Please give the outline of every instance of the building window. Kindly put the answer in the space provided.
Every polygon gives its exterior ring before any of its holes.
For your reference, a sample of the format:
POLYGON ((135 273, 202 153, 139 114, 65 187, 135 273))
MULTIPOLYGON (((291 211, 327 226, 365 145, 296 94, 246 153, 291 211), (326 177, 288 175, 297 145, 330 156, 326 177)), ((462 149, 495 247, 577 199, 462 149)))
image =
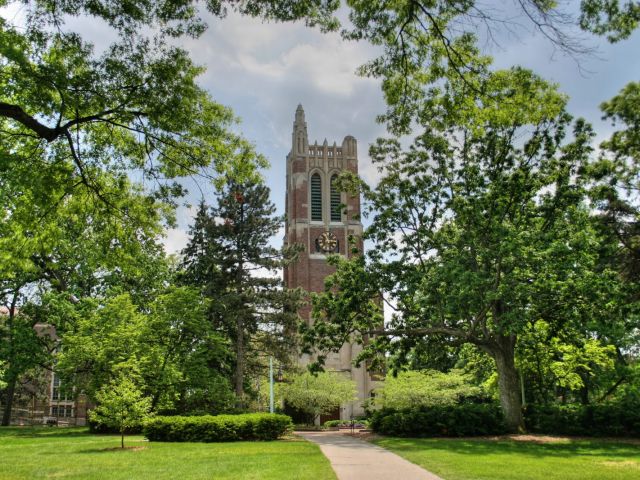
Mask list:
POLYGON ((320 175, 318 173, 314 173, 311 177, 311 221, 322 221, 322 188, 320 175))
POLYGON ((337 181, 337 175, 333 175, 331 179, 330 184, 330 195, 331 217, 331 222, 338 222, 342 221, 342 213, 340 208, 341 202, 341 194, 336 185, 337 181))
POLYGON ((54 373, 52 383, 52 400, 59 401, 71 401, 70 396, 66 390, 62 388, 61 383, 60 377, 54 373))
POLYGON ((73 409, 72 405, 55 405, 51 407, 50 416, 69 418, 73 417, 73 409))

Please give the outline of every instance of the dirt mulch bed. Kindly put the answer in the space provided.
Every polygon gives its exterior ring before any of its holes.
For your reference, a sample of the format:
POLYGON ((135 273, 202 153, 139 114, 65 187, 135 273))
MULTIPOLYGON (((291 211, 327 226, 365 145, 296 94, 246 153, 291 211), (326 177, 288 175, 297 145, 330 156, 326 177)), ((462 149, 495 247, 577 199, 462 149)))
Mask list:
POLYGON ((491 440, 512 440, 517 441, 538 443, 542 444, 555 443, 565 443, 578 440, 581 441, 602 441, 624 443, 640 445, 640 438, 618 437, 597 437, 575 436, 559 436, 539 434, 513 434, 509 435, 484 437, 470 437, 466 439, 477 438, 491 440))
MULTIPOLYGON (((574 436, 558 436, 539 434, 509 434, 511 435, 488 436, 466 437, 427 437, 433 439, 444 438, 448 440, 456 440, 471 441, 475 440, 490 441, 501 441, 510 440, 520 442, 528 442, 541 444, 568 443, 572 441, 603 441, 615 443, 622 443, 636 445, 640 445, 640 438, 616 437, 596 437, 574 436)), ((384 438, 384 435, 379 435, 369 431, 363 431, 361 432, 356 432, 355 436, 363 440, 370 441, 384 438)))
POLYGON ((111 451, 139 451, 143 450, 147 448, 147 446, 125 446, 124 448, 118 447, 113 447, 101 449, 101 451, 106 451, 104 452, 111 451))

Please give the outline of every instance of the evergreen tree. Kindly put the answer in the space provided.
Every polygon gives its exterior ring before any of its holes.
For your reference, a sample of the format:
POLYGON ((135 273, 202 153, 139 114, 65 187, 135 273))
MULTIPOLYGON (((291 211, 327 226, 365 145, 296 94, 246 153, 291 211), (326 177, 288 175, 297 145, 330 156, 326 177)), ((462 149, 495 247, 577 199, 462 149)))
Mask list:
POLYGON ((299 291, 283 289, 282 279, 277 276, 279 269, 295 257, 296 250, 291 248, 280 250, 271 246, 269 242, 281 227, 283 219, 275 215, 275 207, 269 199, 270 190, 262 184, 229 182, 217 194, 217 206, 210 208, 201 203, 191 234, 191 240, 183 252, 184 280, 188 283, 201 286, 205 295, 212 300, 209 313, 213 324, 228 335, 234 346, 235 355, 234 382, 237 406, 243 407, 245 380, 250 371, 259 368, 259 355, 267 353, 287 362, 293 346, 292 340, 297 321, 297 307, 302 295, 299 291))

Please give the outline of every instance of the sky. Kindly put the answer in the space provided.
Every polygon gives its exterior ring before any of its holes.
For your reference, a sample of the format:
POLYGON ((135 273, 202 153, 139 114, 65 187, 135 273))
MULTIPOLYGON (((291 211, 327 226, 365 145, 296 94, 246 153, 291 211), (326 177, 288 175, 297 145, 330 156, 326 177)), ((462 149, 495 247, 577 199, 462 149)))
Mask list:
MULTIPOLYGON (((230 13, 224 20, 204 14, 209 27, 200 38, 180 40, 180 44, 189 51, 195 62, 207 68, 199 82, 216 101, 231 108, 241 120, 238 129, 269 159, 271 167, 263 173, 279 213, 284 214, 285 178, 285 158, 290 149, 292 124, 296 107, 300 102, 305 110, 310 142, 341 143, 346 134, 357 138, 361 176, 370 183, 375 183, 376 173, 369 160, 367 147, 386 131, 375 121, 376 115, 384 112, 384 104, 378 80, 359 77, 356 73, 357 67, 378 55, 376 48, 364 42, 345 42, 337 33, 323 34, 300 23, 270 23, 230 13)), ((585 45, 596 48, 596 54, 575 61, 559 52, 541 35, 517 23, 516 12, 505 12, 515 23, 511 33, 497 35, 498 45, 482 43, 484 52, 492 55, 497 69, 521 65, 556 83, 570 98, 568 109, 575 116, 584 117, 595 126, 598 143, 609 135, 612 126, 600 119, 599 104, 615 95, 627 82, 640 80, 640 30, 627 40, 614 44, 590 35, 584 35, 585 45)), ((95 44, 99 52, 113 39, 113 32, 94 19, 71 18, 67 26, 95 44)), ((188 228, 196 208, 180 207, 177 213, 178 228, 168 230, 164 242, 167 253, 179 252, 186 244, 188 228)), ((201 184, 197 186, 187 184, 191 194, 185 200, 195 206, 203 195, 211 202, 213 187, 201 184)), ((19 7, 13 6, 8 16, 19 15, 19 7)), ((492 2, 501 8, 510 2, 492 2)), ((272 242, 279 245, 284 232, 272 242)), ((346 21, 346 12, 340 11, 338 16, 346 21)))
MULTIPOLYGON (((230 14, 223 20, 210 18, 208 31, 200 38, 182 42, 196 62, 208 68, 200 82, 218 102, 231 107, 241 119, 240 131, 270 160, 271 166, 264 174, 279 213, 284 213, 285 159, 291 147, 291 133, 295 109, 300 102, 305 111, 310 143, 328 141, 340 144, 345 135, 352 135, 357 139, 361 174, 366 181, 374 184, 377 174, 367 155, 368 147, 378 137, 385 134, 385 128, 375 122, 376 115, 384 112, 384 103, 378 80, 359 77, 356 73, 357 67, 378 54, 376 48, 363 42, 345 42, 336 34, 323 34, 300 23, 276 24, 230 14)), ((636 32, 630 39, 613 45, 597 37, 584 35, 585 45, 596 48, 595 54, 575 60, 564 55, 539 33, 519 28, 517 36, 506 33, 497 39, 499 44, 488 45, 487 52, 492 55, 498 68, 520 65, 530 68, 545 78, 558 84, 560 89, 570 97, 568 108, 574 116, 587 118, 594 125, 598 134, 596 144, 609 135, 612 126, 601 120, 599 104, 615 95, 627 82, 640 80, 640 32, 636 32)), ((169 231, 165 243, 168 252, 180 251, 188 239, 187 230, 194 209, 181 208, 178 213, 179 227, 169 231)), ((200 199, 200 191, 191 193, 200 199)))

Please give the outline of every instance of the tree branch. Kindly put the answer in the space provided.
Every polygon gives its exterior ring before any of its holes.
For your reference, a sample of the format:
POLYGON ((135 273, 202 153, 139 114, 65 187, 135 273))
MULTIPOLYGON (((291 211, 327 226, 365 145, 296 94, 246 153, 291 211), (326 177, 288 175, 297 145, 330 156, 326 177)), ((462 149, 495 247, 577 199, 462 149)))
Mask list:
POLYGON ((56 139, 61 133, 59 129, 55 128, 51 128, 41 123, 33 117, 27 114, 20 106, 6 103, 4 102, 0 102, 0 116, 14 119, 36 133, 40 137, 50 142, 56 139))

